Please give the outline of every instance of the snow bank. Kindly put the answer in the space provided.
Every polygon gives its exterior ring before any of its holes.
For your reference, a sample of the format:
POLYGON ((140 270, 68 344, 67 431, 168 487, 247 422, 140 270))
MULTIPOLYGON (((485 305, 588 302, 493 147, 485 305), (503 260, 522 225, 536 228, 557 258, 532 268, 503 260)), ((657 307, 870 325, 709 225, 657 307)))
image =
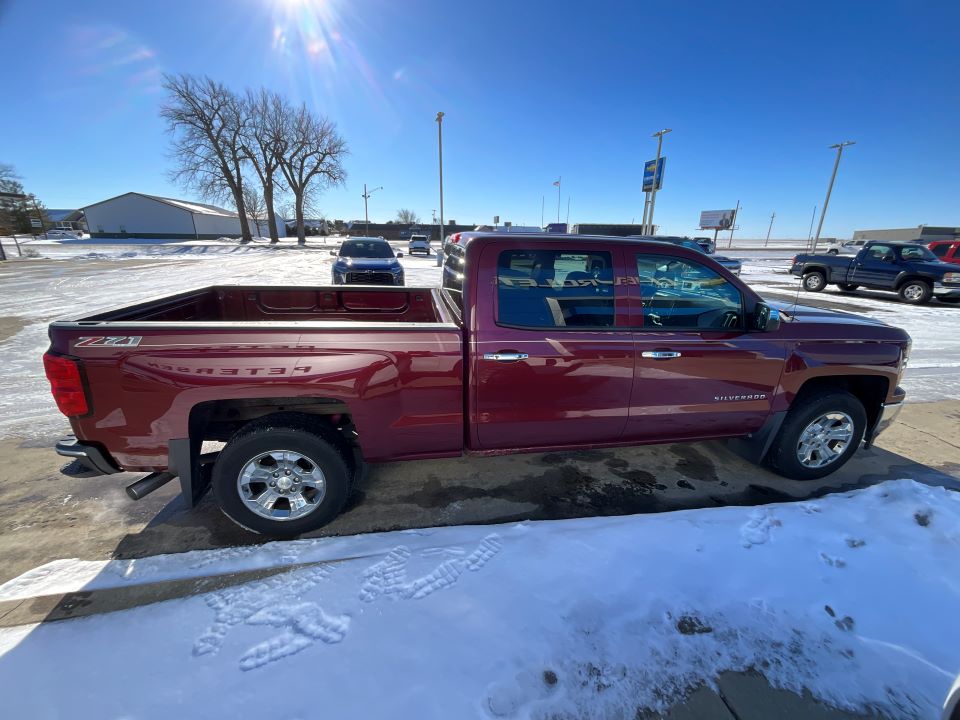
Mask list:
POLYGON ((812 502, 482 527, 458 527, 272 544, 105 563, 95 566, 65 560, 26 574, 0 588, 2 599, 67 589, 103 587, 312 562, 266 579, 199 596, 107 615, 0 632, 0 687, 35 687, 57 657, 57 682, 42 693, 9 693, 6 714, 19 718, 43 716, 168 718, 175 711, 208 717, 633 717, 638 708, 663 708, 701 682, 710 684, 720 671, 756 668, 777 686, 811 693, 842 708, 879 710, 895 717, 933 717, 960 667, 960 624, 954 620, 960 596, 960 495, 902 480, 812 502))

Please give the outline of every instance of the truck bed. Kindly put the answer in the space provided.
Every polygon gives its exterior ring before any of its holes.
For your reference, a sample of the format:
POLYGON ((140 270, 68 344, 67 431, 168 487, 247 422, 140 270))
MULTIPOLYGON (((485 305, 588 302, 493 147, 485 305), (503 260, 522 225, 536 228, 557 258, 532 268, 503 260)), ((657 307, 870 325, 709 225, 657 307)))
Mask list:
POLYGON ((190 427, 203 420, 212 429, 205 439, 227 439, 225 428, 267 406, 293 411, 338 415, 348 411, 359 435, 363 437, 366 460, 460 454, 463 442, 463 334, 456 317, 437 288, 214 286, 50 324, 51 353, 75 359, 82 370, 92 410, 70 420, 78 440, 96 440, 122 470, 152 471, 168 467, 168 442, 191 437, 190 427))
POLYGON ((438 290, 428 288, 298 287, 244 286, 221 285, 203 288, 175 295, 163 297, 67 321, 86 325, 110 323, 211 323, 317 321, 415 323, 453 322, 438 290))

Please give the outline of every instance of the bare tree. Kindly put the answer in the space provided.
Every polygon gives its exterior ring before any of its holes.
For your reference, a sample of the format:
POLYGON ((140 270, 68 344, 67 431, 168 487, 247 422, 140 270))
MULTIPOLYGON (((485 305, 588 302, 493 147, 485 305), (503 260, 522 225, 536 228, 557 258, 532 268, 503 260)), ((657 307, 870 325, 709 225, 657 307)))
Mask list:
POLYGON ((264 197, 254 185, 246 184, 243 191, 245 208, 248 217, 253 220, 256 227, 256 233, 259 237, 261 233, 260 227, 263 222, 268 219, 267 205, 264 197))
POLYGON ((412 210, 406 209, 398 209, 396 216, 396 222, 404 224, 418 224, 420 220, 419 216, 412 210))
POLYGON ((282 180, 282 175, 278 173, 280 162, 279 151, 283 146, 283 140, 285 120, 290 113, 290 106, 281 96, 264 88, 255 91, 247 90, 244 102, 244 109, 247 119, 241 139, 244 152, 259 178, 263 191, 263 199, 265 203, 271 241, 275 244, 279 239, 274 203, 278 190, 278 180, 282 180))
POLYGON ((278 147, 280 166, 288 188, 293 195, 298 244, 305 245, 304 207, 309 206, 313 197, 323 188, 344 183, 346 175, 341 162, 348 152, 346 143, 338 133, 333 122, 323 116, 314 116, 303 104, 285 118, 283 138, 278 147))
POLYGON ((241 167, 247 158, 241 141, 247 120, 241 101, 225 86, 206 77, 199 79, 187 74, 165 76, 164 87, 168 94, 167 102, 161 107, 161 116, 167 121, 167 129, 173 137, 173 156, 178 166, 173 175, 175 180, 195 189, 208 199, 220 199, 231 196, 238 210, 243 242, 250 242, 251 235, 244 202, 244 190, 241 167))

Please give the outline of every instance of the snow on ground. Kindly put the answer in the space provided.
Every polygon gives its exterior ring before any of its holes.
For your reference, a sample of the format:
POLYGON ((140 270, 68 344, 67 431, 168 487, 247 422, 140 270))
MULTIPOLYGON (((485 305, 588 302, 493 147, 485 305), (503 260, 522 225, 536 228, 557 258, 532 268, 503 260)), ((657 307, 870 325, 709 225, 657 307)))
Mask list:
POLYGON ((0 631, 0 687, 57 689, 4 694, 8 717, 167 718, 177 713, 212 718, 260 717, 577 718, 634 717, 637 707, 663 708, 700 683, 712 684, 720 671, 758 668, 775 686, 811 693, 842 708, 879 710, 894 718, 933 717, 960 668, 960 624, 953 621, 960 598, 960 495, 903 479, 811 502, 482 527, 471 526, 270 544, 98 564, 96 572, 79 561, 50 564, 0 587, 0 600, 71 589, 117 586, 299 563, 314 563, 253 582, 205 594, 110 614, 0 631), (56 679, 48 678, 55 657, 56 679))

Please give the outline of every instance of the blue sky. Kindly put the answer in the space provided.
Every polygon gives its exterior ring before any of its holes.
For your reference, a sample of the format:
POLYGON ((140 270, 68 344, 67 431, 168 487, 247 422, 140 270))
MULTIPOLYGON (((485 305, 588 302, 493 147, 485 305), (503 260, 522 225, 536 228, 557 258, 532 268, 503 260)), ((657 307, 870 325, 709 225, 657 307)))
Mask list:
POLYGON ((539 224, 543 196, 547 221, 557 219, 557 193, 551 182, 562 175, 561 216, 571 198, 570 222, 640 222, 642 163, 655 155, 654 130, 671 127, 663 148, 668 161, 655 217, 665 233, 694 233, 701 210, 742 206, 740 235, 762 237, 775 210, 774 237, 806 237, 814 205, 822 204, 834 157, 827 145, 851 138, 858 144, 846 150, 822 234, 848 237, 854 229, 960 223, 960 59, 956 43, 959 2, 601 2, 442 2, 430 0, 168 0, 162 3, 34 0, 0 0, 0 43, 5 58, 4 109, 0 114, 0 162, 14 163, 26 186, 50 207, 76 207, 131 190, 189 198, 168 179, 167 137, 158 115, 162 72, 206 74, 236 88, 265 84, 335 120, 351 147, 346 187, 328 191, 318 203, 328 217, 350 219, 363 217, 362 185, 383 186, 371 199, 371 219, 390 220, 399 208, 412 208, 426 220, 438 206, 435 112, 443 109, 446 217, 462 222, 489 222, 495 213, 518 224, 539 224))

